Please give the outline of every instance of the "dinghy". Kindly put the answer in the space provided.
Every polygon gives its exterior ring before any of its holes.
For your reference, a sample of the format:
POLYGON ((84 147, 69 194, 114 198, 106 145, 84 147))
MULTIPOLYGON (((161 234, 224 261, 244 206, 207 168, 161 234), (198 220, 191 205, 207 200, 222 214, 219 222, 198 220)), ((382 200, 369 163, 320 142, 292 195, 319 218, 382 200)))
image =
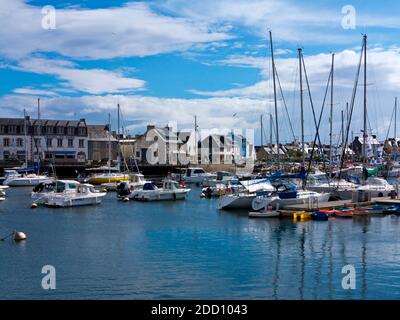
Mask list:
POLYGON ((273 210, 271 205, 267 205, 263 211, 256 211, 248 212, 248 216, 252 218, 267 218, 278 217, 280 216, 280 212, 278 211, 279 208, 276 210, 273 210))

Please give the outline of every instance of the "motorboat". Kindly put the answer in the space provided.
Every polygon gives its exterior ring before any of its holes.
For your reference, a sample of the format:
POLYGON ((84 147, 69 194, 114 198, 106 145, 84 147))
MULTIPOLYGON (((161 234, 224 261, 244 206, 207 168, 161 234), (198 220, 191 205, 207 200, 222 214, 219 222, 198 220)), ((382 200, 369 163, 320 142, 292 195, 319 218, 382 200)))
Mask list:
POLYGON ((10 187, 6 186, 0 186, 0 201, 4 201, 5 199, 6 194, 5 190, 6 190, 10 187))
POLYGON ((329 181, 323 177, 324 178, 316 179, 312 180, 310 184, 307 184, 307 189, 311 191, 320 192, 329 192, 332 197, 339 198, 343 200, 347 199, 351 199, 352 195, 352 192, 356 190, 357 184, 347 181, 344 179, 333 179, 329 181))
POLYGON ((40 183, 34 187, 31 193, 31 198, 35 204, 43 204, 47 201, 47 197, 50 193, 54 192, 56 185, 56 181, 51 181, 53 182, 44 182, 40 183))
POLYGON ((163 182, 162 188, 157 187, 154 183, 146 183, 141 187, 131 192, 126 196, 130 199, 142 201, 151 201, 174 200, 185 200, 187 195, 191 189, 184 187, 174 180, 169 179, 165 179, 163 182))
POLYGON ((130 188, 133 186, 135 188, 142 186, 146 183, 151 182, 146 180, 143 174, 139 173, 133 173, 135 174, 130 174, 130 181, 119 181, 103 183, 100 186, 108 191, 118 191, 118 188, 120 184, 125 184, 130 188))
POLYGON ((181 180, 185 181, 186 184, 193 184, 202 185, 205 180, 216 179, 217 175, 215 174, 206 172, 203 168, 197 167, 191 167, 183 169, 178 173, 172 173, 171 176, 174 180, 181 181, 181 180))
POLYGON ((93 205, 100 204, 102 200, 106 195, 106 193, 97 191, 93 185, 82 183, 72 180, 56 180, 53 190, 42 191, 32 195, 33 203, 41 204, 52 207, 71 207, 87 205, 93 205))
POLYGON ((285 208, 286 206, 300 204, 306 204, 310 202, 317 204, 323 202, 329 201, 330 193, 318 193, 314 191, 300 190, 301 191, 281 192, 277 192, 256 197, 252 202, 252 206, 253 210, 260 210, 270 204, 274 206, 279 205, 280 208, 285 208))
POLYGON ((371 194, 371 197, 385 197, 390 196, 392 192, 396 191, 395 190, 394 186, 388 183, 386 179, 375 177, 371 177, 366 180, 366 181, 364 185, 359 186, 356 190, 357 191, 365 191, 371 194))
POLYGON ((16 171, 14 172, 10 172, 3 182, 3 185, 15 187, 22 186, 20 187, 27 186, 34 186, 40 183, 48 183, 54 180, 46 175, 42 175, 34 173, 19 173, 16 171))
POLYGON ((83 180, 84 183, 88 183, 94 185, 99 185, 107 183, 118 183, 124 181, 130 181, 130 175, 126 173, 121 173, 119 169, 120 168, 108 166, 101 166, 103 167, 85 169, 89 175, 85 178, 83 180))
POLYGON ((205 178, 202 183, 203 187, 215 187, 219 185, 238 184, 239 182, 239 178, 234 174, 230 172, 226 171, 217 171, 216 174, 216 178, 205 178))

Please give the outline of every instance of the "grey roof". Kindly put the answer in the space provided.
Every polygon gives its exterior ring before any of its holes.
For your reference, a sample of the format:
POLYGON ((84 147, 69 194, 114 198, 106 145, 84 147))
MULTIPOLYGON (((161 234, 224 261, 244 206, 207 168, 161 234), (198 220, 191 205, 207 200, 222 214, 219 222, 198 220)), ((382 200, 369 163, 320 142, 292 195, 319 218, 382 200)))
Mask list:
POLYGON ((117 141, 117 140, 109 131, 105 130, 106 125, 89 125, 87 126, 88 134, 88 140, 103 141, 117 141))
MULTIPOLYGON (((50 126, 69 126, 76 127, 79 125, 85 125, 85 124, 84 120, 63 120, 45 119, 37 120, 39 119, 34 119, 30 118, 27 123, 31 125, 50 126)), ((0 118, 0 124, 3 125, 24 125, 24 118, 0 118)))

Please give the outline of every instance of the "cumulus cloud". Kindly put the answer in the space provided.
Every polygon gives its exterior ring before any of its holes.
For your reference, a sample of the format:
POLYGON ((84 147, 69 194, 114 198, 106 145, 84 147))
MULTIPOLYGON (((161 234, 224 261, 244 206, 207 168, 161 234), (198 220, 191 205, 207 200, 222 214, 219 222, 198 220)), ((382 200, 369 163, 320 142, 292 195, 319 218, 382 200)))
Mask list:
MULTIPOLYGON (((129 92, 135 90, 143 88, 145 84, 143 80, 125 77, 121 72, 115 72, 102 69, 80 69, 73 63, 69 61, 57 59, 33 58, 29 58, 19 62, 17 66, 11 66, 10 68, 26 72, 30 72, 39 74, 52 75, 63 81, 61 85, 71 88, 75 90, 87 93, 94 94, 129 92)), ((18 93, 22 93, 20 89, 18 93)))
POLYGON ((190 20, 186 18, 166 16, 155 12, 145 2, 132 2, 119 7, 100 9, 65 8, 56 10, 56 30, 44 30, 41 25, 43 15, 40 7, 27 4, 22 0, 0 1, 0 54, 11 59, 20 59, 36 52, 54 52, 68 57, 86 59, 108 59, 118 57, 145 56, 188 49, 197 44, 206 43, 229 39, 231 36, 224 32, 213 31, 207 24, 190 20))

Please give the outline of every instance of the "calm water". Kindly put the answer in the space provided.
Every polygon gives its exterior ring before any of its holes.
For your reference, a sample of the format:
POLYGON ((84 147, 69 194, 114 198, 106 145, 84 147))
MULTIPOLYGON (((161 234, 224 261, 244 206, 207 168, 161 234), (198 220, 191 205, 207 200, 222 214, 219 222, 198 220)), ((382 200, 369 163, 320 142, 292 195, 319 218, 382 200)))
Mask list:
POLYGON ((194 189, 186 202, 153 203, 119 202, 112 193, 98 206, 69 209, 30 208, 29 189, 8 190, 8 199, 0 204, 0 237, 15 229, 23 231, 29 236, 27 242, 15 243, 9 239, 0 243, 0 299, 7 299, 350 299, 400 299, 400 218, 390 216, 365 220, 332 220, 325 222, 294 223, 290 220, 249 220, 244 212, 218 212, 215 208, 215 200, 199 199, 199 189, 194 189), (48 264, 55 266, 57 273, 57 289, 52 291, 41 290, 41 267, 48 264), (343 290, 341 286, 342 276, 341 269, 344 264, 353 264, 356 269, 356 290, 343 290))

